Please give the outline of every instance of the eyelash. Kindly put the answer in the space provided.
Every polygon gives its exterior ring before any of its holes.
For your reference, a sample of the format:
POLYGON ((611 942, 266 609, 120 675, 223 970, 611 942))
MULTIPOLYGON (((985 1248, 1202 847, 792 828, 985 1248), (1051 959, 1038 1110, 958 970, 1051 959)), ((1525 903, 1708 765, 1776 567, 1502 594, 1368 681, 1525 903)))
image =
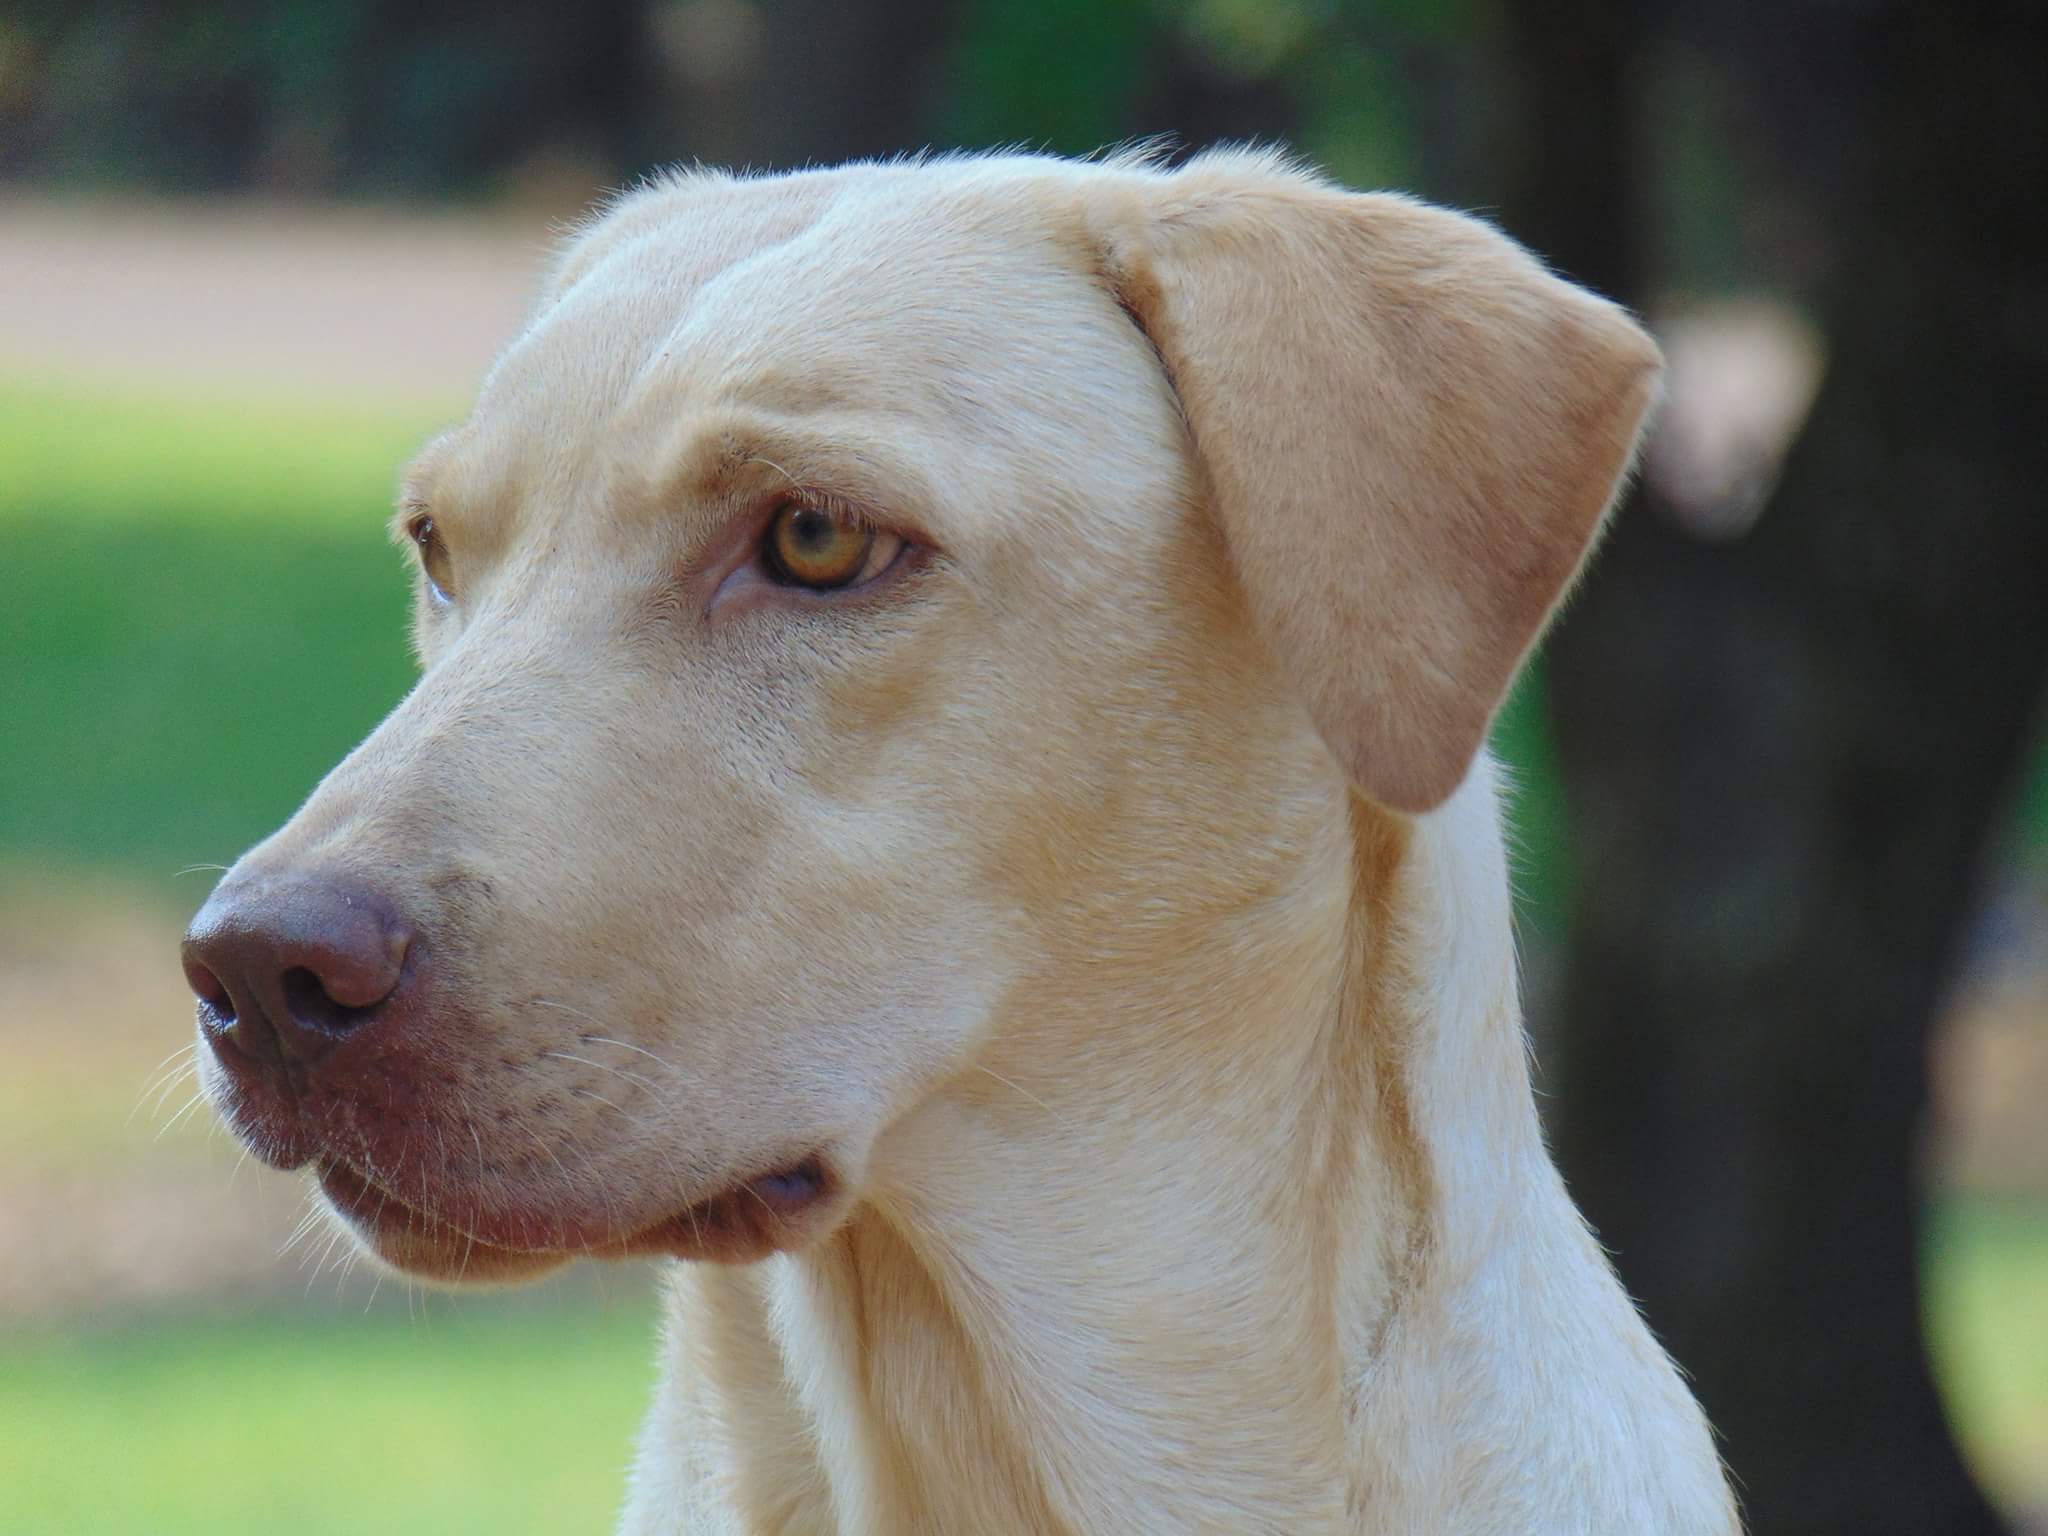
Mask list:
POLYGON ((768 525, 772 526, 775 515, 788 508, 795 508, 821 514, 850 529, 880 531, 877 524, 854 504, 827 491, 804 488, 791 491, 778 502, 770 516, 768 525))

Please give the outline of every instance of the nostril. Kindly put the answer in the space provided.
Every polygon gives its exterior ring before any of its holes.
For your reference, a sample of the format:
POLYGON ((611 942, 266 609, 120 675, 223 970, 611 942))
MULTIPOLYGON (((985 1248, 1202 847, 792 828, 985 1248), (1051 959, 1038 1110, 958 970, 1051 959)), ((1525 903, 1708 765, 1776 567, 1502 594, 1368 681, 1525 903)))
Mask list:
POLYGON ((358 1007, 335 1001, 318 975, 304 966, 288 969, 282 976, 283 997, 290 1017, 298 1025, 332 1035, 345 1034, 369 1018, 375 1011, 376 1004, 358 1007))
POLYGON ((187 959, 184 967, 189 986, 201 1003, 211 1010, 219 1024, 224 1027, 235 1022, 236 1011, 228 988, 209 967, 195 960, 187 959))

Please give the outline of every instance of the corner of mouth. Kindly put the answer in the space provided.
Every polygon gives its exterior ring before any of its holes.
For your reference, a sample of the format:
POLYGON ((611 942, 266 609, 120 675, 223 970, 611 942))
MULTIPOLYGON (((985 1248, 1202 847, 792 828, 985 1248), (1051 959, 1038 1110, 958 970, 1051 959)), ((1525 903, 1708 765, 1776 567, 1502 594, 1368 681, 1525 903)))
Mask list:
POLYGON ((746 1187, 770 1205, 796 1211, 830 1194, 831 1177, 821 1153, 813 1153, 796 1164, 761 1175, 749 1181, 746 1187))
POLYGON ((746 1263, 801 1243, 820 1228, 819 1217, 838 1203, 842 1185, 823 1152, 813 1152, 800 1159, 738 1181, 661 1222, 626 1245, 629 1251, 732 1263, 746 1263))

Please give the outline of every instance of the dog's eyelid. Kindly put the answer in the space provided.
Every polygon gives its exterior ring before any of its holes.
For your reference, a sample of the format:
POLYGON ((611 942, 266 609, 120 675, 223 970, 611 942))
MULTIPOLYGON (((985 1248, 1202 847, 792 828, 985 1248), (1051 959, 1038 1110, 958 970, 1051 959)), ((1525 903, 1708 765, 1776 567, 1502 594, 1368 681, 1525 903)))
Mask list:
MULTIPOLYGON (((738 534, 742 542, 758 548, 783 512, 793 507, 825 515, 842 526, 896 539, 921 551, 942 552, 942 545, 928 530, 923 521, 877 499, 803 480, 789 479, 732 502, 735 512, 726 526, 738 534)), ((722 535, 712 543, 723 544, 729 535, 722 535)))
POLYGON ((408 500, 400 509, 393 531, 400 540, 410 546, 417 560, 430 603, 437 608, 452 607, 453 593, 447 546, 438 521, 430 509, 417 502, 408 500))
POLYGON ((835 493, 806 487, 790 490, 771 511, 770 520, 785 507, 796 507, 822 515, 843 526, 856 529, 894 532, 885 527, 862 507, 835 493))
POLYGON ((417 543, 416 529, 422 521, 434 522, 432 510, 424 500, 408 495, 401 500, 387 525, 387 531, 393 542, 403 545, 417 543))
POLYGON ((781 506, 794 502, 927 548, 940 547, 919 507, 931 504, 918 477, 882 444, 830 437, 758 436, 750 432, 740 442, 729 444, 715 473, 695 493, 736 508, 747 508, 765 524, 781 506))
POLYGON ((822 514, 845 526, 892 535, 921 546, 932 546, 935 542, 918 520, 870 495, 787 475, 744 500, 750 510, 745 514, 765 530, 783 509, 794 506, 822 514))

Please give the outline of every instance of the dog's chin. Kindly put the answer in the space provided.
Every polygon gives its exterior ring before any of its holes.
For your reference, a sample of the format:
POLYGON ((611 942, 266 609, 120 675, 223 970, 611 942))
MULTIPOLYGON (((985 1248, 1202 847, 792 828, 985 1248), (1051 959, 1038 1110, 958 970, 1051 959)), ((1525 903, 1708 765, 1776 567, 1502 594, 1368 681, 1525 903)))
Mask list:
POLYGON ((642 1227, 621 1234, 604 1218, 476 1209, 457 1222, 396 1197, 344 1161, 317 1162, 317 1179, 330 1207, 364 1246, 390 1267, 419 1279, 450 1286, 514 1284, 539 1277, 575 1258, 670 1257, 741 1265, 807 1245, 832 1227, 850 1203, 827 1155, 816 1152, 793 1163, 731 1182, 716 1193, 642 1227))

